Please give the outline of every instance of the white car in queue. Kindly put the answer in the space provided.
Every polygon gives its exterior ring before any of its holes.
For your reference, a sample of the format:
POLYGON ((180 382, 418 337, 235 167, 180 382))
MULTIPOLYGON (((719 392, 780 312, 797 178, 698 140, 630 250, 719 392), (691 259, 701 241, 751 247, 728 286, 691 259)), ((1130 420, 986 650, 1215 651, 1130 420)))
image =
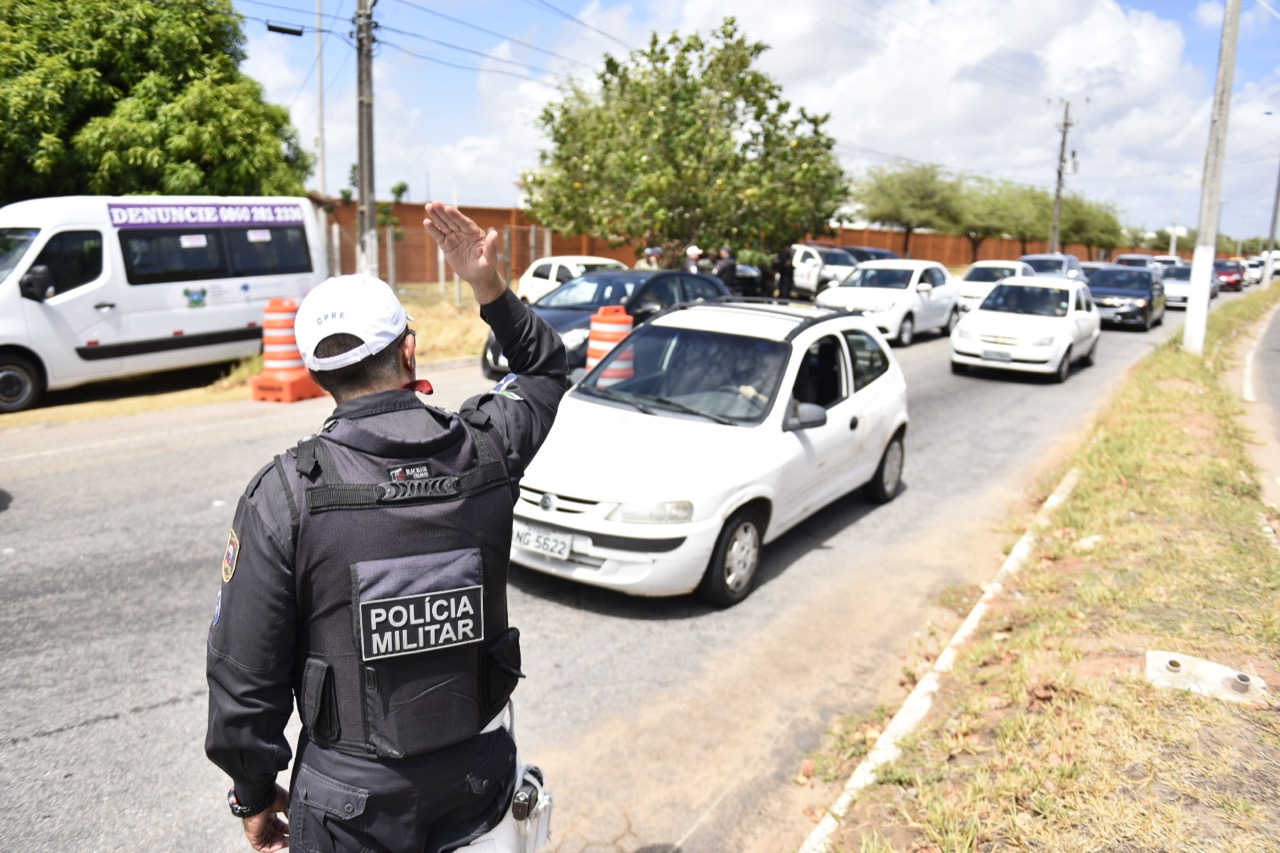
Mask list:
POLYGON ((878 327, 884 335, 904 347, 911 344, 918 329, 938 328, 948 334, 960 318, 959 287, 947 268, 934 261, 903 259, 886 259, 861 263, 855 270, 836 284, 818 294, 815 301, 820 304, 860 311, 878 327))
POLYGON ((959 284, 960 291, 959 300, 961 310, 967 312, 978 307, 996 283, 1003 279, 1018 275, 1027 276, 1036 275, 1035 270, 1026 262, 1007 260, 984 260, 975 262, 968 267, 960 277, 959 284))
POLYGON ((1092 365, 1100 335, 1101 324, 1099 312, 1084 281, 1062 277, 1038 275, 1008 278, 995 285, 977 309, 966 314, 951 333, 951 366, 954 373, 964 373, 972 366, 1051 375, 1056 382, 1066 381, 1073 360, 1092 365))
POLYGON ((875 324, 850 312, 796 301, 740 300, 675 306, 637 329, 615 347, 562 401, 554 426, 522 480, 515 515, 512 562, 567 579, 644 597, 696 593, 718 607, 736 604, 752 591, 761 562, 762 546, 858 486, 872 502, 889 502, 900 489, 907 418, 906 379, 875 324))

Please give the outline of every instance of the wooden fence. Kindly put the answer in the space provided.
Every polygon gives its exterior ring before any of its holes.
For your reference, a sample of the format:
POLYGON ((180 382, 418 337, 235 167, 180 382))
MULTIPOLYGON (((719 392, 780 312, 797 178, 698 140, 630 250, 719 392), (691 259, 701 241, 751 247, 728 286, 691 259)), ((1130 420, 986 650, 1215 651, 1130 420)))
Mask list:
MULTIPOLYGON (((616 259, 632 267, 644 248, 639 243, 613 247, 600 238, 555 233, 529 218, 523 209, 459 205, 460 210, 484 228, 495 228, 500 236, 500 261, 509 281, 519 277, 535 259, 551 255, 594 255, 616 259)), ((400 283, 422 283, 446 281, 454 275, 421 224, 425 206, 420 203, 392 204, 392 213, 398 220, 402 238, 394 243, 395 279, 400 283)), ((962 236, 916 231, 911 237, 911 257, 934 260, 952 268, 963 268, 974 260, 971 243, 962 236)), ((900 231, 863 228, 841 228, 835 236, 826 235, 812 242, 835 246, 855 245, 889 249, 903 255, 904 234, 900 231)), ((355 272, 355 236, 356 204, 312 197, 316 201, 337 202, 327 220, 338 225, 338 268, 344 273, 355 272)), ((1013 239, 993 238, 983 241, 978 259, 1015 259, 1023 253, 1047 252, 1048 240, 1021 242, 1013 239)), ((379 229, 379 274, 385 279, 390 278, 385 229, 379 229)), ((1063 250, 1077 255, 1082 261, 1099 259, 1088 247, 1067 245, 1063 250)), ((1148 249, 1116 249, 1111 255, 1128 252, 1159 254, 1148 249)), ((1190 259, 1190 249, 1178 253, 1190 259)))

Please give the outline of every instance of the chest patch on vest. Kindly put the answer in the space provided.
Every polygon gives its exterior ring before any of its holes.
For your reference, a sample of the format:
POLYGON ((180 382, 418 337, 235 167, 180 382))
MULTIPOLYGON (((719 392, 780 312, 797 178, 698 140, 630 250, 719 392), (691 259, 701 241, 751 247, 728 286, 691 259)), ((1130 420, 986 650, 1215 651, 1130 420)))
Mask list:
POLYGON ((390 482, 401 482, 411 480, 417 480, 430 479, 433 475, 426 462, 393 467, 387 469, 390 482))
POLYGON ((366 662, 386 658, 429 652, 455 646, 481 642, 484 638, 482 599, 483 586, 476 585, 449 590, 364 602, 360 602, 361 646, 362 660, 366 662))

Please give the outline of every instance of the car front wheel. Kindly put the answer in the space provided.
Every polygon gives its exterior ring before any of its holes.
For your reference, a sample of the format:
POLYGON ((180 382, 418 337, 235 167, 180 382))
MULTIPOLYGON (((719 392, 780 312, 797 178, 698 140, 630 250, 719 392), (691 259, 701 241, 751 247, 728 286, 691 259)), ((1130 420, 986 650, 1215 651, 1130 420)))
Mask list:
POLYGON ((902 433, 898 433, 891 440, 883 453, 873 479, 865 485, 864 490, 868 498, 875 503, 883 504, 893 500, 899 492, 905 456, 902 433))
POLYGON ((700 597, 718 607, 729 607, 745 599, 753 588, 762 555, 762 523, 757 512, 744 509, 734 513, 726 523, 719 536, 710 562, 697 591, 700 597))
POLYGON ((1069 374, 1072 351, 1069 346, 1064 353, 1053 375, 1053 381, 1057 383, 1065 382, 1069 374))
POLYGON ((949 336, 955 328, 959 321, 960 317, 959 308, 953 307, 949 315, 945 325, 942 330, 945 335, 949 336))
POLYGON ((0 354, 0 413, 10 413, 30 408, 38 402, 44 391, 43 376, 33 363, 21 356, 0 354))
POLYGON ((905 347, 909 346, 914 340, 914 321, 911 314, 907 314, 903 318, 900 324, 897 337, 897 342, 900 346, 905 347))

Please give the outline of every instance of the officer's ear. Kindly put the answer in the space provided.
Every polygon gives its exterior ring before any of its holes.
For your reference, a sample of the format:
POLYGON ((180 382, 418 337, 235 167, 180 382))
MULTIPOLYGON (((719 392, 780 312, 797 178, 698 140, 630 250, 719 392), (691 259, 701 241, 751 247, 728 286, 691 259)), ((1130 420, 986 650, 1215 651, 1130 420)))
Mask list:
POLYGON ((409 370, 416 374, 416 332, 411 328, 406 331, 400 346, 400 356, 402 364, 409 370))

